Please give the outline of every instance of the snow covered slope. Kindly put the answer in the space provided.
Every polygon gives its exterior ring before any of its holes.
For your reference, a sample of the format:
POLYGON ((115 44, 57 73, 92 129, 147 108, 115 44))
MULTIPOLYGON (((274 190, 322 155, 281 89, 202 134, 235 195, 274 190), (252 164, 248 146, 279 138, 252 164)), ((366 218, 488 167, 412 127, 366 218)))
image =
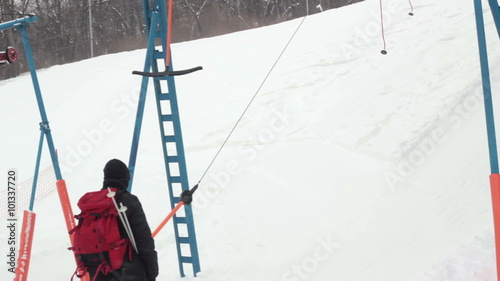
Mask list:
MULTIPOLYGON (((331 280, 351 281, 468 280, 494 280, 496 275, 489 184, 488 156, 473 5, 472 1, 414 1, 415 15, 410 18, 408 2, 384 0, 385 35, 388 55, 380 55, 383 44, 380 32, 379 1, 368 1, 307 17, 226 145, 202 181, 193 204, 202 270, 196 280, 266 281, 331 280)), ((100 189, 103 165, 112 157, 128 161, 140 79, 130 72, 142 68, 145 51, 137 50, 39 70, 38 74, 53 135, 75 212, 77 200, 85 191, 100 189)), ((193 185, 199 180, 222 143, 257 90, 302 19, 208 39, 175 44, 173 50, 176 70, 201 65, 205 70, 176 78, 190 181, 193 185)), ((4 131, 0 155, 0 171, 17 167, 22 181, 32 177, 39 136, 38 123, 40 119, 29 75, 0 82, 0 117, 4 131)), ((57 195, 54 191, 35 203, 37 220, 30 279, 67 280, 75 269, 57 195)), ((157 226, 169 210, 154 101, 151 95, 147 102, 133 191, 142 201, 152 229, 157 226)), ((161 269, 159 280, 179 280, 173 234, 169 224, 156 238, 161 269)), ((499 86, 499 43, 489 10, 485 9, 494 94, 499 86)), ((7 251, 6 228, 0 227, 1 248, 7 251)), ((3 262, 0 271, 1 281, 12 278, 3 262)), ((45 150, 42 167, 51 166, 45 150)))

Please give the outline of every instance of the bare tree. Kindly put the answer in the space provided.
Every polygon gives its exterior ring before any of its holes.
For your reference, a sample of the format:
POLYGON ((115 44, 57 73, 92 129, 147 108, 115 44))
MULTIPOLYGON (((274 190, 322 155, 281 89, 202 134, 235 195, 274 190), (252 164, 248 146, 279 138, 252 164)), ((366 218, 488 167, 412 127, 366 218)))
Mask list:
POLYGON ((199 33, 199 36, 204 37, 205 37, 204 31, 203 30, 203 26, 200 20, 200 17, 203 11, 203 10, 208 2, 208 0, 184 0, 184 2, 189 12, 192 14, 194 21, 191 28, 191 36, 193 39, 194 35, 195 24, 198 29, 199 33))
MULTIPOLYGON (((30 25, 28 32, 37 68, 80 60, 90 57, 90 39, 89 8, 92 12, 93 48, 96 55, 136 49, 145 47, 146 43, 143 2, 138 0, 90 0, 91 6, 88 6, 89 1, 61 0, 0 0, 0 23, 31 13, 39 16, 38 22, 30 25)), ((325 10, 357 2, 363 0, 174 0, 173 42, 195 39, 222 34, 275 23, 306 15, 306 1, 309 1, 310 12, 320 12, 320 10, 312 8, 318 6, 325 10)), ((15 46, 23 57, 22 41, 17 31, 13 30, 0 31, 0 51, 8 46, 15 46)), ((0 79, 13 77, 28 69, 22 59, 18 63, 6 66, 0 66, 0 79)), ((156 0, 148 0, 148 5, 156 0)))

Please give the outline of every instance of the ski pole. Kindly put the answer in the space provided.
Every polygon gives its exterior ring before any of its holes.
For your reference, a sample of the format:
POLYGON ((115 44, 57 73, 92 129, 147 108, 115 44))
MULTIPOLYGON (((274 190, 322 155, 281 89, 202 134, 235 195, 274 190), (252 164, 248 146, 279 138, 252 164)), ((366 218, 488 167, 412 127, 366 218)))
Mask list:
POLYGON ((197 190, 198 186, 198 184, 197 184, 190 190, 185 190, 181 193, 180 200, 176 205, 160 224, 152 233, 152 237, 155 237, 158 233, 166 224, 180 208, 184 205, 190 205, 192 201, 192 197, 193 193, 197 190))
POLYGON ((126 216, 124 213, 126 210, 126 206, 125 208, 121 202, 121 206, 119 209, 117 204, 114 196, 115 196, 116 192, 112 191, 108 186, 108 192, 107 196, 111 198, 117 211, 121 221, 123 225, 131 243, 136 253, 138 253, 138 251, 132 231, 130 225, 126 216))
MULTIPOLYGON (((137 253, 138 253, 138 249, 135 240, 130 224, 126 215, 125 212, 127 209, 126 205, 125 207, 120 201, 120 207, 119 212, 122 212, 121 216, 122 215, 125 221, 125 227, 128 231, 130 240, 131 240, 132 245, 137 253)), ((113 199, 114 201, 114 198, 113 199)))

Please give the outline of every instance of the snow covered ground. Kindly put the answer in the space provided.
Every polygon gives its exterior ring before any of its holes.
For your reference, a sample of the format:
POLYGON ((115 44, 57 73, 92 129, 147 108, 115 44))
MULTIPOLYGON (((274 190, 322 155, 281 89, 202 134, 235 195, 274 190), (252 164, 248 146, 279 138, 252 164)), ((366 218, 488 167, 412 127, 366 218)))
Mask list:
MULTIPOLYGON (((413 1, 415 15, 410 18, 408 1, 384 0, 384 16, 388 55, 380 55, 383 44, 380 32, 379 1, 367 1, 307 17, 293 40, 202 182, 193 204, 202 271, 195 280, 214 281, 309 281, 495 280, 496 273, 489 182, 489 165, 473 5, 472 1, 430 0, 413 1)), ((52 131, 74 209, 77 213, 76 201, 84 192, 100 189, 103 165, 112 157, 128 161, 140 79, 130 73, 143 67, 145 51, 137 50, 39 70, 38 75, 52 131)), ((190 182, 193 186, 204 173, 213 157, 258 88, 302 19, 208 39, 175 44, 173 48, 176 70, 202 65, 203 71, 176 78, 190 182)), ((4 131, 0 148, 0 171, 17 168, 21 183, 33 176, 39 133, 39 115, 29 74, 0 82, 0 117, 4 131)), ((29 280, 68 280, 75 268, 61 210, 56 192, 49 192, 34 202, 37 220, 29 280)), ((147 103, 133 190, 142 201, 151 226, 155 228, 169 211, 154 99, 150 94, 147 103)), ((171 224, 156 237, 161 270, 158 280, 180 280, 171 224)), ((484 0, 494 94, 498 92, 500 64, 498 37, 487 4, 484 0)), ((7 252, 7 227, 0 227, 1 253, 7 252)), ((4 261, 0 267, 0 281, 13 279, 4 261)), ((50 167, 50 157, 44 150, 42 168, 50 167)), ((54 191, 55 187, 50 180, 39 191, 54 191)))

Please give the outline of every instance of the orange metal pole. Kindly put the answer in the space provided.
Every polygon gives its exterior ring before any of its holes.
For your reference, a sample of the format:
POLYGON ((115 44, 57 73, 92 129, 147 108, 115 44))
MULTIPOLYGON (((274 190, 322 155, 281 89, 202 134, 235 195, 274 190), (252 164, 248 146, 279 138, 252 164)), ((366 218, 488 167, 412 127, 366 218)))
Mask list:
POLYGON ((160 224, 154 231, 152 234, 152 237, 155 237, 158 233, 166 224, 171 218, 184 204, 183 200, 182 202, 181 200, 160 224))
POLYGON ((169 0, 168 11, 168 25, 167 30, 168 28, 167 35, 167 41, 165 62, 167 67, 170 66, 171 50, 171 46, 170 48, 171 42, 171 38, 173 19, 172 20, 173 14, 173 0, 169 0))
POLYGON ((496 252, 497 274, 497 280, 500 280, 500 174, 490 174, 490 181, 492 200, 493 217, 494 223, 495 240, 496 248, 496 252))
POLYGON ((21 236, 20 241, 19 256, 15 272, 15 276, 14 281, 26 281, 28 277, 32 246, 36 217, 35 213, 31 211, 25 210, 23 216, 23 222, 21 236))
MULTIPOLYGON (((65 219, 68 232, 75 227, 75 223, 74 216, 72 209, 67 191, 65 180, 61 179, 56 182, 57 189, 59 196, 63 212, 64 217, 65 219)), ((73 242, 72 240, 72 236, 70 236, 71 242, 73 242)))
MULTIPOLYGON (((56 182, 57 189, 63 211, 63 214, 65 219, 68 232, 73 229, 76 225, 75 223, 74 216, 68 194, 66 185, 65 180, 61 179, 56 182)), ((89 281, 90 279, 88 274, 81 278, 82 281, 89 281)), ((73 246, 73 235, 69 235, 70 241, 71 246, 73 246)), ((75 255, 76 262, 78 262, 77 256, 75 255)))

